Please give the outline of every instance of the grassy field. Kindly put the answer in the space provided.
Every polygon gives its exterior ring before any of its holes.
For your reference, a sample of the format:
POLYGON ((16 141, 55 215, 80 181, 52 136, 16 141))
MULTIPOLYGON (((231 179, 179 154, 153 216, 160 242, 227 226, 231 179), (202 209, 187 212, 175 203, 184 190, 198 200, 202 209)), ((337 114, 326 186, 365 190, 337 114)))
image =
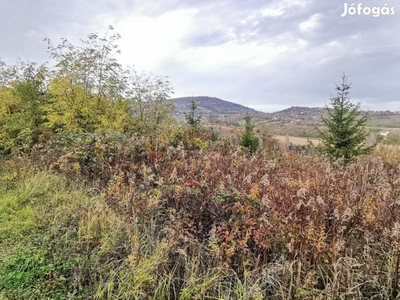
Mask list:
POLYGON ((308 145, 309 143, 309 139, 314 145, 318 145, 319 144, 319 140, 317 139, 308 138, 298 137, 288 136, 276 135, 275 138, 283 144, 287 144, 287 142, 291 143, 295 145, 308 145))
POLYGON ((387 115, 389 116, 371 117, 368 123, 368 126, 374 127, 387 128, 400 128, 400 115, 387 115))

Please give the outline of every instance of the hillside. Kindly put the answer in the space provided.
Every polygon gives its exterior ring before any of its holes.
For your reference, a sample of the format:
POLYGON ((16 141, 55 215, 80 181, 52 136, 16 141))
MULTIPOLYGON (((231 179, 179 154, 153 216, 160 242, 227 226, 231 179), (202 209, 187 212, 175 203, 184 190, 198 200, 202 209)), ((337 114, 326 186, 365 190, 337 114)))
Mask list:
POLYGON ((277 112, 271 113, 272 118, 273 117, 298 117, 302 116, 315 117, 319 117, 325 114, 326 113, 326 109, 325 108, 317 107, 305 107, 293 106, 291 107, 277 112))
MULTIPOLYGON (((222 116, 229 116, 250 115, 250 116, 265 120, 288 122, 306 122, 307 124, 311 122, 313 126, 320 121, 322 116, 326 113, 326 107, 311 107, 293 106, 283 110, 271 113, 266 113, 232 102, 214 97, 204 96, 198 96, 196 97, 183 97, 170 99, 175 101, 175 108, 174 115, 179 117, 184 115, 188 111, 191 101, 195 100, 198 106, 198 110, 205 119, 217 119, 222 116)), ((368 113, 370 117, 370 125, 385 127, 400 127, 399 118, 399 112, 381 111, 370 111, 362 113, 368 113)))
POLYGON ((199 111, 205 116, 234 115, 243 114, 247 114, 253 116, 265 116, 269 115, 239 104, 234 103, 214 97, 202 96, 196 97, 188 97, 174 98, 175 104, 175 114, 179 115, 183 114, 188 111, 190 104, 194 99, 197 104, 199 109, 199 111))

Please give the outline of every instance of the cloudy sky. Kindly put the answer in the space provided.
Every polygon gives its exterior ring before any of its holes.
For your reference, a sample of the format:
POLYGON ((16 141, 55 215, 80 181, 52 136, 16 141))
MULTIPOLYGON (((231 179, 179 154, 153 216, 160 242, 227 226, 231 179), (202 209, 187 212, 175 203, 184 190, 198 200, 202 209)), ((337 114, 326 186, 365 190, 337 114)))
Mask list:
POLYGON ((16 64, 19 59, 40 62, 49 60, 44 38, 50 38, 56 45, 63 37, 78 45, 80 39, 84 39, 92 32, 104 33, 109 25, 113 25, 115 29, 122 37, 119 43, 122 52, 118 60, 125 65, 133 65, 138 69, 169 77, 175 91, 174 97, 187 96, 213 96, 265 111, 274 111, 292 106, 324 106, 335 93, 335 83, 339 83, 342 72, 346 72, 352 85, 351 96, 354 101, 361 101, 363 109, 380 110, 400 110, 400 1, 389 2, 374 0, 346 3, 357 13, 340 17, 344 12, 345 1, 319 0, 149 0, 2 0, 0 4, 0 58, 8 64, 16 64), (387 15, 387 8, 393 8, 388 12, 395 14, 387 15), (360 16, 356 6, 360 7, 360 16))

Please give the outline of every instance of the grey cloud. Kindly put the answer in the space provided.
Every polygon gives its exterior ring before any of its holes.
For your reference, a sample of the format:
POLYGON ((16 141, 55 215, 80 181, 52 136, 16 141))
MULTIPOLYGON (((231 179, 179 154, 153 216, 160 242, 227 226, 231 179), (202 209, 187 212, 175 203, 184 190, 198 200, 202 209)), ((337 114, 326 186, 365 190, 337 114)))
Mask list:
POLYGON ((390 28, 391 32, 394 28, 400 29, 399 17, 395 16, 376 18, 369 16, 350 16, 343 18, 339 16, 343 10, 343 3, 324 0, 320 1, 307 2, 306 6, 288 6, 280 16, 264 16, 255 9, 253 18, 244 23, 237 23, 235 26, 235 32, 239 40, 245 43, 256 41, 259 42, 273 40, 284 34, 310 42, 313 45, 319 45, 328 43, 334 41, 343 41, 354 35, 361 34, 372 36, 379 39, 381 32, 390 28), (299 25, 304 22, 307 22, 312 16, 318 16, 318 22, 316 27, 306 32, 301 31, 299 25))
MULTIPOLYGON (((391 105, 391 109, 396 110, 400 109, 400 88, 396 82, 400 75, 400 42, 397 37, 400 24, 398 15, 378 18, 367 16, 356 16, 341 18, 343 3, 323 0, 319 1, 310 1, 303 7, 288 7, 283 15, 277 17, 261 16, 260 9, 266 8, 264 1, 249 1, 238 5, 239 1, 232 1, 231 10, 226 1, 219 5, 219 10, 204 9, 206 17, 199 14, 198 19, 213 18, 221 22, 220 27, 227 32, 230 28, 234 34, 233 38, 242 43, 255 43, 262 44, 270 42, 290 45, 300 38, 308 44, 295 53, 291 52, 269 65, 256 67, 242 66, 235 70, 223 71, 216 74, 208 74, 188 73, 184 66, 164 67, 178 80, 176 91, 185 90, 184 86, 194 86, 196 91, 227 99, 236 99, 243 104, 274 104, 323 106, 335 92, 335 82, 339 82, 344 70, 353 84, 352 95, 355 100, 367 99, 367 104, 381 110, 383 105, 391 105), (315 15, 319 15, 317 25, 308 31, 302 32, 299 25, 315 15), (185 72, 185 82, 179 83, 180 72, 185 72), (337 45, 330 49, 327 45, 337 45), (249 22, 240 22, 248 18, 249 22), (398 103, 397 107, 393 107, 393 103, 398 103)), ((202 46, 194 39, 189 41, 192 46, 202 46)), ((384 3, 377 2, 364 5, 383 6, 384 3)))
MULTIPOLYGON (((396 6, 396 15, 376 18, 369 16, 351 16, 340 18, 344 1, 319 0, 307 1, 304 6, 286 5, 283 15, 275 17, 262 15, 260 10, 287 2, 278 0, 272 1, 250 0, 191 0, 151 1, 107 0, 93 1, 77 0, 59 1, 43 0, 29 1, 0 1, 0 38, 1 42, 0 57, 9 63, 14 63, 17 58, 37 60, 41 62, 48 59, 43 38, 48 37, 57 42, 62 37, 73 39, 85 38, 88 33, 97 31, 101 17, 112 20, 140 15, 152 17, 179 9, 194 8, 198 10, 195 19, 197 27, 181 40, 181 47, 212 47, 231 41, 244 44, 252 43, 294 46, 299 39, 307 43, 295 51, 291 48, 271 63, 262 66, 232 65, 223 70, 209 74, 197 72, 188 68, 173 57, 167 59, 151 71, 161 75, 169 75, 176 92, 181 96, 193 94, 215 96, 228 100, 235 99, 242 104, 271 104, 323 106, 334 92, 334 83, 340 81, 340 76, 345 70, 354 86, 350 93, 354 100, 364 100, 377 108, 400 110, 400 87, 397 82, 400 75, 400 41, 397 36, 400 29, 400 5, 394 2, 388 4, 396 6), (301 32, 299 25, 316 15, 318 19, 317 26, 301 32)), ((370 6, 382 6, 387 2, 372 0, 362 4, 370 6)), ((101 24, 104 29, 110 24, 101 24)))
POLYGON ((214 30, 210 30, 205 32, 202 30, 197 31, 186 37, 182 42, 184 47, 194 47, 215 46, 220 45, 225 43, 229 41, 230 39, 227 33, 221 30, 214 30))
MULTIPOLYGON (((13 1, 0 1, 0 23, 3 30, 0 31, 0 38, 2 46, 0 50, 0 57, 9 63, 14 63, 18 57, 41 62, 49 58, 46 52, 46 45, 43 41, 44 38, 49 38, 58 43, 61 37, 66 37, 73 40, 86 37, 89 33, 97 30, 96 18, 100 15, 122 15, 134 7, 127 1, 110 1, 106 0, 94 1, 87 1, 73 0, 63 1, 41 0, 30 1, 17 0, 13 1)), ((105 29, 111 24, 104 24, 105 29)))

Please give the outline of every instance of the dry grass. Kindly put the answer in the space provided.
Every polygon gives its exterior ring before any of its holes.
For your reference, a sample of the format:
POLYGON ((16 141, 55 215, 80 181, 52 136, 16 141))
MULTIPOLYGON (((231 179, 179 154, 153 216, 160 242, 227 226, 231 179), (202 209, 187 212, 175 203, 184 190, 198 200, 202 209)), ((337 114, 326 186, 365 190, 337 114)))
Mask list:
POLYGON ((375 153, 346 168, 330 165, 317 157, 297 156, 291 152, 265 148, 250 157, 225 139, 207 148, 186 150, 182 146, 153 149, 141 145, 141 141, 126 140, 119 143, 105 143, 99 138, 92 149, 79 144, 52 153, 47 149, 32 155, 38 165, 50 167, 60 175, 38 170, 32 166, 11 162, 2 171, 2 179, 7 187, 2 189, 0 209, 10 217, 0 220, 4 225, 10 220, 17 225, 23 217, 33 227, 9 232, 7 240, 2 241, 3 250, 13 245, 14 251, 2 251, 3 261, 0 265, 0 295, 7 298, 112 299, 399 299, 400 207, 400 154, 396 148, 379 147, 375 153), (28 277, 24 282, 15 279, 28 274, 40 278, 42 285, 28 277), (19 240, 30 247, 31 254, 19 251, 19 240), (22 269, 18 262, 32 262, 32 268, 22 269), (15 283, 11 285, 8 279, 13 278, 15 283), (18 212, 28 210, 30 214, 18 212), (69 263, 63 267, 63 260, 69 263), (19 270, 16 274, 11 268, 19 270))

